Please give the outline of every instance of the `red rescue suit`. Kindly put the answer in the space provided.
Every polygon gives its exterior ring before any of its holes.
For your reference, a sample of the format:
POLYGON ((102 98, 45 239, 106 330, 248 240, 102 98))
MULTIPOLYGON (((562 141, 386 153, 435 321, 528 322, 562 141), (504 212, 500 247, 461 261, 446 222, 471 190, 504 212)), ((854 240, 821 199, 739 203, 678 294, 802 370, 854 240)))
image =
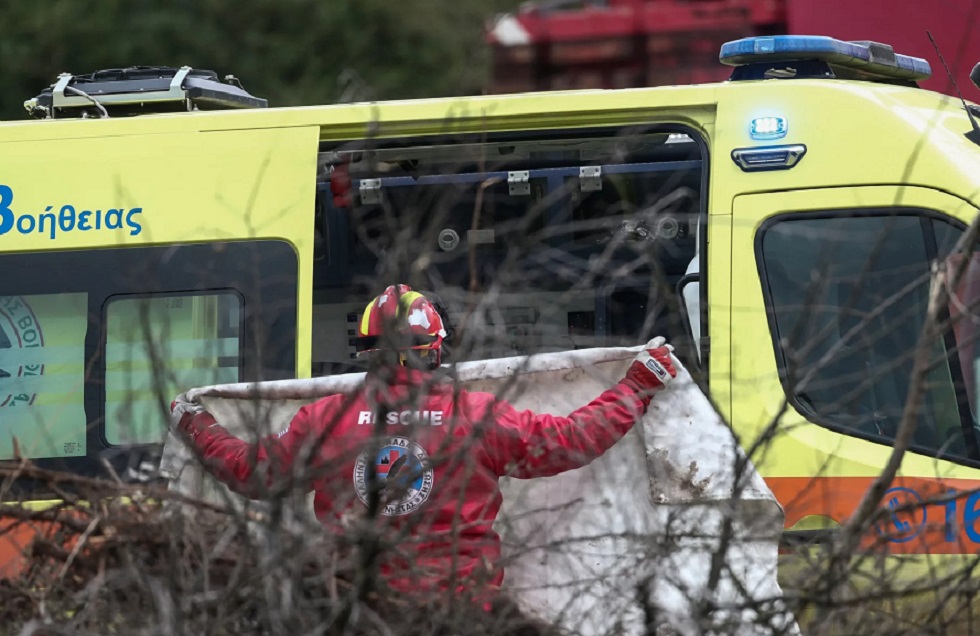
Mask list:
POLYGON ((499 536, 491 529, 502 501, 497 479, 502 476, 525 478, 548 476, 587 465, 616 443, 645 412, 651 396, 620 382, 566 417, 520 411, 491 394, 461 390, 422 371, 401 367, 391 371, 392 379, 375 394, 365 389, 353 395, 333 395, 301 408, 284 431, 253 446, 226 432, 206 411, 181 424, 212 473, 236 491, 256 498, 276 482, 302 475, 302 486, 314 492, 314 514, 327 527, 346 527, 354 515, 363 517, 369 497, 369 483, 381 484, 379 518, 395 545, 382 556, 381 570, 389 584, 398 589, 461 587, 470 577, 498 586, 504 574, 496 565, 500 556, 499 536), (384 418, 384 436, 376 436, 375 420, 379 412, 384 418))

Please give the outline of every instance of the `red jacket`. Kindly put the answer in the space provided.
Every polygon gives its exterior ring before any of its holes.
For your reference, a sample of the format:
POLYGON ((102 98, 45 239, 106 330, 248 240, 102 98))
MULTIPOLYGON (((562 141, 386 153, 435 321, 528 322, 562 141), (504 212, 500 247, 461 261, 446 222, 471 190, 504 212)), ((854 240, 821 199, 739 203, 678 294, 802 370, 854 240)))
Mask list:
POLYGON ((301 408, 284 431, 253 446, 227 433, 208 413, 200 413, 185 427, 212 472, 237 492, 257 498, 293 477, 314 494, 314 513, 327 527, 345 526, 366 512, 371 482, 381 494, 380 522, 395 547, 382 557, 382 569, 391 585, 403 589, 459 587, 466 578, 481 576, 498 585, 504 573, 496 565, 500 555, 499 536, 491 529, 502 501, 497 479, 502 476, 528 478, 552 475, 588 464, 616 443, 644 413, 650 398, 618 383, 587 405, 564 417, 518 410, 491 394, 454 389, 453 384, 436 381, 430 374, 399 367, 386 387, 373 396, 366 389, 351 395, 333 395, 301 408), (385 422, 383 437, 375 438, 374 418, 380 403, 385 422), (372 466, 377 477, 368 482, 372 466))

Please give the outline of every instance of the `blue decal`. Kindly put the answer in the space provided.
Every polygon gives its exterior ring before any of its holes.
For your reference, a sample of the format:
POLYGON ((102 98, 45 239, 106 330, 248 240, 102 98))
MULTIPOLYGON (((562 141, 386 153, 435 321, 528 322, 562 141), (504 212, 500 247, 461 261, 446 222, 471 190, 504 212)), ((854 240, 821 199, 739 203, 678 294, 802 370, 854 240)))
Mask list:
POLYGON ((11 188, 4 185, 0 185, 0 235, 7 233, 14 227, 14 214, 10 207, 13 200, 13 193, 11 188))
POLYGON ((980 511, 977 510, 977 505, 980 500, 980 493, 973 493, 966 501, 964 505, 963 520, 963 524, 967 535, 972 542, 976 543, 980 542, 980 535, 976 528, 975 523, 980 516, 980 511))
POLYGON ((35 233, 47 235, 50 240, 54 240, 60 235, 77 231, 104 230, 127 230, 130 236, 141 234, 142 228, 139 217, 143 211, 142 207, 126 208, 91 209, 78 209, 69 203, 58 207, 49 205, 39 214, 22 213, 18 216, 11 206, 14 198, 12 189, 8 186, 0 184, 0 236, 15 231, 23 235, 35 233))
POLYGON ((973 492, 967 496, 958 498, 957 490, 947 490, 941 499, 926 502, 915 490, 903 487, 896 487, 888 490, 883 497, 883 507, 887 513, 875 526, 877 532, 884 540, 895 543, 902 543, 910 541, 920 535, 927 524, 929 505, 943 510, 943 520, 944 542, 951 543, 964 541, 961 531, 971 543, 980 544, 980 529, 977 524, 980 519, 980 492, 973 492))
MULTIPOLYGON (((958 539, 959 531, 960 522, 968 538, 972 543, 980 543, 980 532, 976 527, 976 523, 980 517, 980 510, 978 506, 980 502, 980 493, 975 492, 965 499, 961 520, 958 511, 958 499, 952 498, 940 504, 945 508, 945 540, 952 543, 958 539)), ((956 497, 956 491, 950 491, 945 494, 950 497, 956 497)))
MULTIPOLYGON (((945 542, 954 542, 958 533, 958 527, 956 511, 957 509, 957 499, 951 499, 942 503, 945 510, 945 518, 944 522, 945 534, 945 542)), ((955 497, 956 491, 948 491, 947 496, 955 497)))
POLYGON ((888 513, 884 520, 877 522, 876 527, 879 534, 887 541, 897 543, 907 542, 917 537, 925 527, 927 522, 927 512, 922 498, 913 490, 902 487, 890 488, 884 495, 883 500, 888 513))

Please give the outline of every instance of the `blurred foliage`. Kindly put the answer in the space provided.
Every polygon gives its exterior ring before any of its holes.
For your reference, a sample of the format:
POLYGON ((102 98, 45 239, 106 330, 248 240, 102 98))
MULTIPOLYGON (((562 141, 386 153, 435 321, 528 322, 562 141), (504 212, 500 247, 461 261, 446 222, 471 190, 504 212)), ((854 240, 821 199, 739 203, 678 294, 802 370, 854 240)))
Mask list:
POLYGON ((54 82, 59 72, 86 73, 99 69, 141 65, 191 66, 239 76, 249 93, 268 99, 273 106, 304 105, 368 99, 387 99, 479 93, 486 82, 488 54, 483 38, 485 23, 497 13, 516 7, 518 0, 418 0, 407 4, 388 0, 114 0, 46 0, 40 3, 11 0, 0 4, 0 119, 25 119, 23 102, 54 82))
POLYGON ((5 546, 20 522, 39 529, 26 549, 31 560, 16 576, 0 576, 0 636, 35 636, 125 634, 251 635, 314 634, 357 636, 558 636, 558 630, 526 615, 507 597, 490 594, 481 586, 441 593, 431 588, 407 591, 389 588, 378 568, 385 555, 372 562, 363 557, 366 546, 362 529, 329 533, 283 513, 283 507, 234 509, 189 500, 157 484, 132 485, 47 471, 25 462, 0 462, 0 517, 0 540, 5 546), (34 479, 45 488, 70 494, 49 508, 13 503, 3 487, 19 476, 34 479))

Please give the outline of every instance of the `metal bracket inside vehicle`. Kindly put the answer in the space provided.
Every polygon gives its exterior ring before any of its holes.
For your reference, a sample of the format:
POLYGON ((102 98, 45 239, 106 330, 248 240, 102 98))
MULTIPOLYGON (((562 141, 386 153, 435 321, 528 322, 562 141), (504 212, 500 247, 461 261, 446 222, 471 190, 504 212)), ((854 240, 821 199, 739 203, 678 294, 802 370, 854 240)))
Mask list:
POLYGON ((359 184, 359 191, 361 203, 367 205, 379 204, 381 201, 381 179, 362 179, 359 184))
POLYGON ((579 172, 580 188, 582 192, 586 192, 601 191, 602 187, 602 183, 601 178, 602 174, 602 170, 601 166, 581 166, 579 172))
POLYGON ((507 173, 507 178, 509 194, 513 196, 530 194, 529 171, 525 170, 521 171, 512 171, 507 173))

